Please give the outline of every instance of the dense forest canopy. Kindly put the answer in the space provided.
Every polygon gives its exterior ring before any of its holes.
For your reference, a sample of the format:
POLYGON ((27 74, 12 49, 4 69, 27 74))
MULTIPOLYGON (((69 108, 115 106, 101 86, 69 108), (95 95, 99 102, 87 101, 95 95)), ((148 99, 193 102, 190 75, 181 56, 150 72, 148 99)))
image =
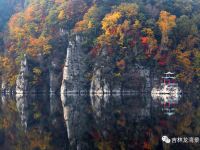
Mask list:
MULTIPOLYGON (((37 62, 41 56, 49 61, 52 59, 53 54, 66 50, 67 42, 68 37, 77 34, 84 37, 83 47, 87 49, 87 58, 92 67, 97 64, 106 66, 104 70, 107 79, 115 78, 122 80, 130 75, 129 70, 135 64, 140 64, 146 67, 150 67, 152 71, 159 73, 169 70, 175 71, 180 82, 187 85, 192 83, 192 81, 199 81, 200 71, 200 0, 31 0, 27 1, 13 0, 0 0, 0 26, 1 38, 5 39, 1 41, 1 48, 0 65, 2 78, 7 81, 10 86, 14 86, 19 68, 20 62, 26 54, 31 59, 37 62), (106 72, 111 72, 111 74, 106 74, 106 72), (66 35, 66 39, 62 38, 66 35)), ((44 70, 36 65, 32 67, 33 83, 36 84, 44 70)))

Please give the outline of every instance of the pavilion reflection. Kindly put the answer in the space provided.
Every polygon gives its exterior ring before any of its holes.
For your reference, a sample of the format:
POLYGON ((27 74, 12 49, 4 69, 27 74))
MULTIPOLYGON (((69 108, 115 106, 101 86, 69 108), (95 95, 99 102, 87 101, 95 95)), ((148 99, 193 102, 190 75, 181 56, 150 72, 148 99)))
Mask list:
POLYGON ((152 96, 152 97, 155 105, 159 105, 162 107, 162 111, 165 112, 163 113, 169 116, 174 115, 176 111, 180 98, 181 100, 181 95, 177 94, 159 94, 152 96))

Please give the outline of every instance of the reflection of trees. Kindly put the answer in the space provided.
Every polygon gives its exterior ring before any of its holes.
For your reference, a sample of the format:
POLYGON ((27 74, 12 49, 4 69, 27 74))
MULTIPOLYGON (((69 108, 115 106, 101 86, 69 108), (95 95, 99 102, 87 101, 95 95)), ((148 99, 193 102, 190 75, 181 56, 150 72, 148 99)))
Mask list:
POLYGON ((55 143, 53 150, 56 149, 67 149, 68 144, 66 136, 67 133, 66 128, 64 124, 63 113, 62 102, 61 104, 60 96, 54 94, 50 94, 50 114, 51 130, 52 134, 51 132, 52 139, 51 142, 54 143, 55 143))
POLYGON ((3 149, 10 149, 14 148, 13 146, 16 141, 18 141, 17 136, 18 138, 17 132, 19 132, 19 127, 18 129, 19 124, 19 120, 17 114, 16 103, 13 99, 12 97, 5 97, 3 94, 1 97, 1 101, 0 106, 1 104, 0 111, 0 148, 3 149), (13 130, 14 129, 16 130, 13 130))
POLYGON ((148 135, 146 134, 149 130, 147 125, 146 127, 146 122, 150 116, 150 103, 149 99, 145 99, 144 97, 133 96, 129 97, 111 97, 105 100, 99 99, 99 102, 97 97, 92 97, 93 104, 93 108, 96 124, 93 130, 92 135, 99 150, 100 149, 142 149, 149 146, 148 141, 148 135), (100 106, 97 107, 98 103, 100 106))
POLYGON ((20 96, 16 97, 16 102, 13 98, 7 97, 3 97, 3 100, 1 101, 0 114, 0 149, 7 150, 13 149, 20 150, 30 150, 37 149, 44 150, 42 149, 55 150, 60 150, 65 149, 66 145, 64 139, 65 129, 63 119, 62 109, 60 111, 60 119, 59 116, 58 109, 62 108, 61 102, 59 106, 55 101, 60 102, 59 98, 53 97, 52 96, 49 104, 49 97, 42 95, 32 95, 34 96, 26 95, 20 96), (51 109, 49 108, 51 104, 51 109), (52 110, 51 112, 48 110, 52 110))
MULTIPOLYGON (((176 137, 199 137, 200 133, 200 107, 199 103, 194 103, 190 101, 186 101, 180 105, 179 106, 177 112, 177 116, 171 121, 173 121, 173 125, 174 129, 176 132, 174 132, 176 137)), ((182 144, 182 148, 189 149, 200 149, 200 145, 198 144, 187 144, 186 143, 185 148, 182 144)), ((173 148, 176 149, 178 148, 173 148)))
MULTIPOLYGON (((177 106, 176 113, 172 116, 167 116, 162 114, 164 113, 159 113, 158 111, 154 112, 154 116, 152 119, 152 125, 153 123, 152 132, 152 145, 157 145, 159 141, 154 139, 159 138, 163 135, 167 135, 172 138, 174 137, 178 138, 179 137, 199 137, 200 133, 200 107, 199 102, 195 102, 189 101, 182 99, 177 106)), ((172 144, 169 148, 169 144, 168 149, 178 150, 181 149, 198 149, 200 148, 199 144, 194 144, 188 143, 190 144, 172 144)), ((165 143, 164 146, 167 146, 165 143)))
POLYGON ((161 107, 153 107, 151 110, 151 104, 148 96, 114 97, 92 97, 90 102, 88 97, 74 96, 63 96, 62 102, 60 101, 60 97, 56 95, 50 95, 50 97, 38 96, 39 95, 31 97, 29 96, 22 100, 16 101, 10 97, 4 97, 0 102, 0 149, 6 150, 12 149, 27 150, 40 149, 57 150, 70 149, 105 150, 110 149, 114 150, 123 149, 162 149, 163 146, 166 149, 200 149, 199 144, 173 144, 169 145, 163 144, 160 139, 162 135, 166 135, 170 137, 194 137, 200 135, 200 103, 197 101, 192 101, 180 100, 175 114, 171 116, 165 115, 161 107), (28 121, 26 131, 21 121, 21 114, 26 114, 28 121), (21 109, 22 105, 18 106, 23 103, 26 109, 21 109), (68 141, 69 140, 70 148, 67 147, 68 141), (22 110, 26 110, 24 113, 22 110), (66 132, 66 126, 68 130, 66 132))

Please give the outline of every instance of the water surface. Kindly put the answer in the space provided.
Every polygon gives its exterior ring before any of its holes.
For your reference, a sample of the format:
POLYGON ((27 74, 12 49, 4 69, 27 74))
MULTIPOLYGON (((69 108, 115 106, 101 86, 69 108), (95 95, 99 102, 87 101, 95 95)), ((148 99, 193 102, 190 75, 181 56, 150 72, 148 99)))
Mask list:
POLYGON ((0 149, 7 150, 76 150, 129 150, 134 149, 138 150, 147 149, 185 149, 200 149, 200 145, 198 142, 194 143, 184 143, 178 142, 171 144, 164 143, 161 139, 162 135, 166 135, 170 138, 177 137, 199 137, 200 133, 200 105, 196 98, 192 98, 191 96, 183 96, 178 100, 167 102, 162 99, 153 100, 150 95, 115 96, 94 97, 74 95, 75 96, 62 96, 62 101, 59 95, 27 95, 23 96, 19 95, 17 96, 1 96, 0 109, 0 149))

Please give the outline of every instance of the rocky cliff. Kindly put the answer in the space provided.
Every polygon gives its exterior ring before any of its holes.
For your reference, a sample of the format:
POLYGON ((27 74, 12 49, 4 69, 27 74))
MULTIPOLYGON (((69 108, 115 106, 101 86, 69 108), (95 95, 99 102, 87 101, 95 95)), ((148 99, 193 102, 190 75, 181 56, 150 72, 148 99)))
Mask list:
POLYGON ((102 74, 101 69, 95 69, 92 79, 91 83, 90 92, 91 95, 97 95, 110 94, 110 90, 108 86, 108 84, 106 80, 106 78, 105 80, 102 74))
POLYGON ((19 94, 23 94, 29 91, 30 89, 28 87, 28 78, 27 78, 29 74, 28 66, 27 57, 25 54, 23 61, 22 59, 20 69, 16 82, 16 93, 19 94))
POLYGON ((61 93, 67 93, 65 94, 84 92, 85 90, 85 76, 84 74, 85 70, 86 66, 85 68, 84 54, 83 50, 81 46, 81 42, 82 40, 80 36, 76 35, 74 39, 74 37, 69 40, 69 44, 67 50, 67 51, 64 68, 63 69, 63 78, 61 88, 61 93))

